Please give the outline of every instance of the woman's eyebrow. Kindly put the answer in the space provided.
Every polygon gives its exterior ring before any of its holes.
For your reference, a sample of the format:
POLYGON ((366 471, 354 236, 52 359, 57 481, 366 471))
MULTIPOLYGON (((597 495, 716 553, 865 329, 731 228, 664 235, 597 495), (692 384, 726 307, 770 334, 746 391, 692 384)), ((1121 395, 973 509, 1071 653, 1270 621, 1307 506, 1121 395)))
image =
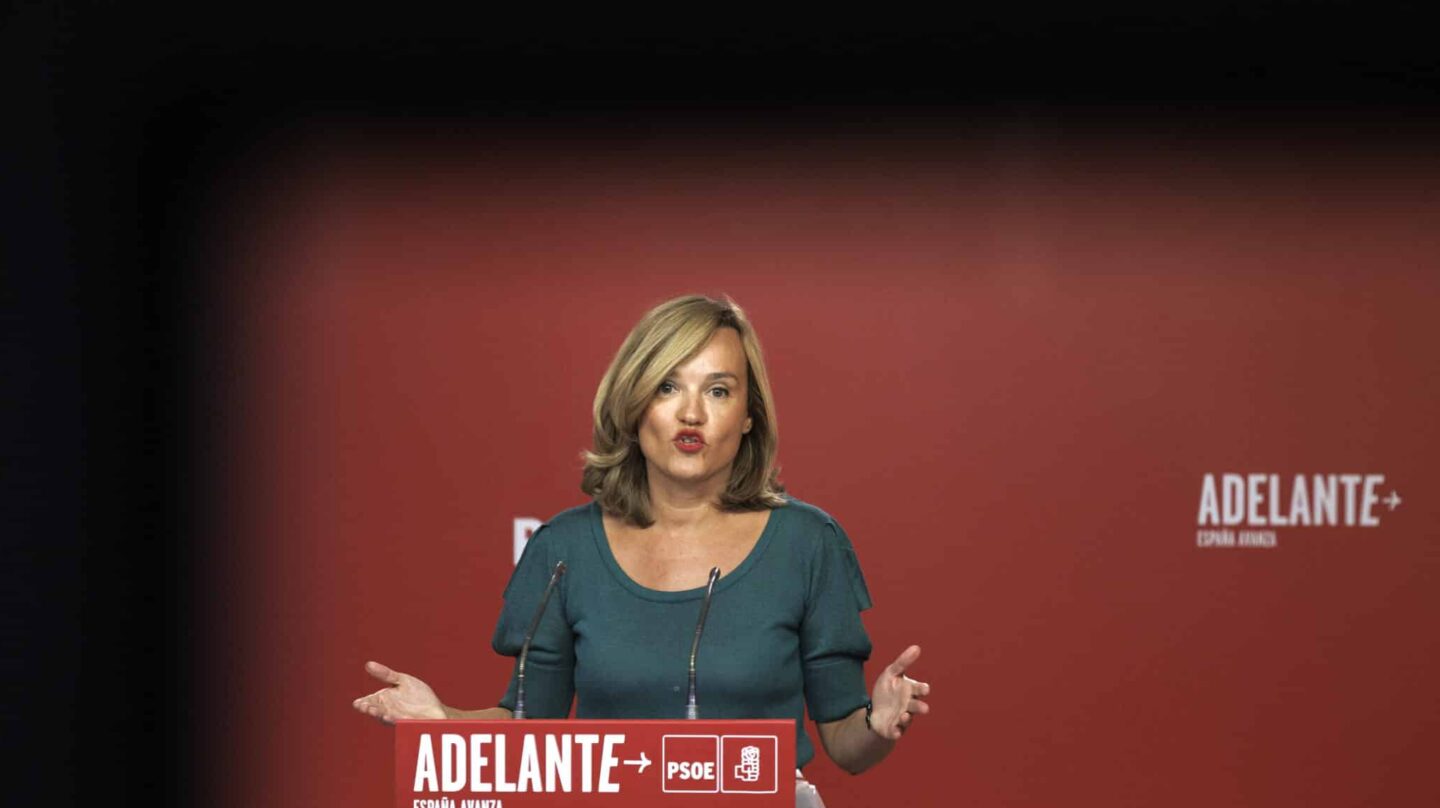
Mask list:
MULTIPOLYGON (((738 382, 739 377, 733 373, 725 371, 718 371, 707 374, 703 379, 707 383, 719 380, 726 380, 738 382)), ((664 381, 679 382, 679 377, 676 373, 672 373, 665 378, 664 381)))

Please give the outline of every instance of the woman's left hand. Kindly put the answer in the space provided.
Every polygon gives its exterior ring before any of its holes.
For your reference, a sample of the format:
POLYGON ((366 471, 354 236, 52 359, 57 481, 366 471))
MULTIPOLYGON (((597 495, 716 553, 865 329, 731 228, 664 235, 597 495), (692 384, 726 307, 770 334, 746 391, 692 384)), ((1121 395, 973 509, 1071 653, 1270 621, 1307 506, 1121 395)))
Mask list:
POLYGON ((920 646, 913 645, 904 650, 881 674, 876 681, 872 694, 873 709, 870 719, 870 728, 884 739, 897 740, 903 735, 916 716, 928 713, 930 708, 923 699, 930 694, 930 685, 913 679, 905 675, 905 671, 918 660, 921 654, 920 646))

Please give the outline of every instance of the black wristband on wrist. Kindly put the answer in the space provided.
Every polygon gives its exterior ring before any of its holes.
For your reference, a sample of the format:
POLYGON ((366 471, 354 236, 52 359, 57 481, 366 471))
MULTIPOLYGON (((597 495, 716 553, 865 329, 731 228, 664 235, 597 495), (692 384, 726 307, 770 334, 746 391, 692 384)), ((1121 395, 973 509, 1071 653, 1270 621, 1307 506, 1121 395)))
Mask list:
POLYGON ((865 722, 867 729, 873 730, 871 723, 871 718, 873 711, 873 701, 867 700, 865 707, 865 722))

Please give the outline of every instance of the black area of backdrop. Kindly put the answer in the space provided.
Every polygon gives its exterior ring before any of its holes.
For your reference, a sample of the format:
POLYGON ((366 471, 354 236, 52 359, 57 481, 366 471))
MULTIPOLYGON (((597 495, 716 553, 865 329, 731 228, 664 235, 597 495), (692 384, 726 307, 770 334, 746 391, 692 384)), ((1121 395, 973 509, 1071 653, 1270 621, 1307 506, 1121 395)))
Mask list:
POLYGON ((237 4, 137 9, 125 4, 20 3, 5 13, 0 49, 5 114, 3 286, 4 560, 4 721, 7 740, 31 766, 7 789, 7 803, 195 804, 204 801, 204 766, 189 750, 207 723, 193 686, 205 669, 190 651, 207 624, 192 573, 206 558, 202 539, 216 414, 224 412, 225 380, 211 370, 225 342, 214 323, 216 267, 200 236, 212 190, 232 168, 290 124, 310 118, 498 124, 601 134, 681 121, 704 126, 904 126, 906 122, 1032 116, 1110 125, 1175 120, 1226 132, 1254 126, 1344 129, 1360 121, 1355 138, 1392 136, 1437 117, 1437 58, 1419 7, 1272 2, 1243 4, 1101 3, 970 9, 942 24, 898 16, 845 20, 575 18, 399 7, 386 16, 237 4))

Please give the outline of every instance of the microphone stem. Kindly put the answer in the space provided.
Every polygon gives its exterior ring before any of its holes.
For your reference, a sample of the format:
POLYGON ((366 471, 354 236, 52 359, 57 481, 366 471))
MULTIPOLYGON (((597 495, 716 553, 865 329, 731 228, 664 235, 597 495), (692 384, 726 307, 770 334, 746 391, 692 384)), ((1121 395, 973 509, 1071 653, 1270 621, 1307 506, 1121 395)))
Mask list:
POLYGON ((544 591, 540 602, 524 639, 517 666, 517 692, 513 719, 526 719, 525 698, 525 679, 528 656, 534 636, 537 632, 550 597, 559 579, 567 571, 563 560, 557 563, 544 591))
POLYGON ((698 649, 715 585, 720 573, 719 567, 714 567, 710 572, 707 583, 705 596, 702 603, 691 652, 689 657, 688 680, 688 693, 685 718, 690 720, 699 719, 697 699, 696 676, 696 661, 698 653, 698 649))

